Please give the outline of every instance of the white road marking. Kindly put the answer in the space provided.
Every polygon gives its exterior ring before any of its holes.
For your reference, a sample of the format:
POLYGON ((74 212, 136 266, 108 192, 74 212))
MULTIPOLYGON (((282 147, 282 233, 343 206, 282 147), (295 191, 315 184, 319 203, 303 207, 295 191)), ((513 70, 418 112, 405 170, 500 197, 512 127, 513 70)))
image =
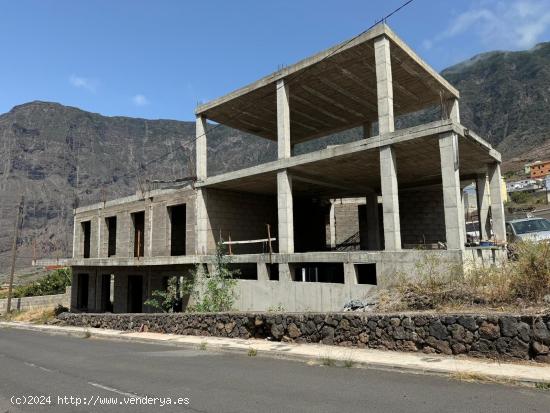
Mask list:
POLYGON ((37 368, 47 372, 53 372, 53 370, 40 366, 37 365, 33 363, 25 362, 24 363, 24 364, 30 367, 37 368))
POLYGON ((134 397, 143 398, 146 396, 142 396, 135 394, 126 392, 110 387, 97 383, 92 382, 88 382, 90 385, 101 389, 119 394, 125 396, 130 397, 134 397))

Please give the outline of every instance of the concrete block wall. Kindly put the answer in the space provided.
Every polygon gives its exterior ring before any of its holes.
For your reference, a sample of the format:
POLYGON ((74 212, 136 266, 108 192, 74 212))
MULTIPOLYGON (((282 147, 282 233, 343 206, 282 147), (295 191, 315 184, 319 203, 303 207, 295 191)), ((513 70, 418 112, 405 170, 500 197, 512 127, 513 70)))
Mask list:
MULTIPOLYGON (((70 305, 71 295, 71 288, 68 286, 66 292, 62 294, 40 296, 17 298, 12 298, 11 305, 12 310, 22 311, 42 309, 52 308, 58 305, 62 305, 66 307, 70 305)), ((7 299, 0 299, 0 314, 5 313, 7 308, 7 299)))
POLYGON ((84 240, 81 222, 91 221, 90 252, 90 258, 103 258, 108 256, 108 230, 105 218, 115 216, 117 220, 116 237, 116 258, 134 257, 134 231, 131 213, 145 211, 144 230, 144 257, 170 256, 170 222, 168 214, 168 207, 182 204, 186 204, 186 251, 187 255, 195 254, 195 227, 196 223, 195 204, 195 191, 188 189, 170 191, 145 198, 113 201, 111 205, 107 201, 106 205, 99 204, 96 208, 85 209, 81 212, 77 211, 75 218, 75 245, 74 252, 75 258, 82 258, 84 240))
POLYGON ((436 186, 413 190, 404 190, 399 192, 400 217, 402 244, 417 244, 425 242, 428 243, 445 242, 446 238, 445 229, 445 221, 443 203, 443 195, 441 186, 436 186))
MULTIPOLYGON (((142 302, 150 298, 153 291, 161 289, 163 285, 163 279, 166 277, 179 276, 187 276, 190 270, 194 269, 194 265, 175 265, 177 266, 133 267, 121 267, 117 268, 111 267, 73 267, 73 274, 71 290, 70 308, 74 311, 81 311, 77 307, 78 287, 78 274, 88 274, 89 279, 88 290, 88 303, 87 312, 97 312, 101 311, 101 289, 102 275, 110 274, 114 276, 113 305, 113 312, 118 313, 124 313, 128 311, 128 276, 141 276, 143 281, 142 290, 143 291, 142 302)), ((153 312, 153 309, 143 305, 143 312, 153 312)))
POLYGON ((336 250, 360 250, 360 238, 359 234, 360 230, 359 219, 359 203, 339 203, 337 200, 334 206, 335 224, 336 246, 336 250))
MULTIPOLYGON (((277 202, 274 196, 267 196, 263 195, 228 191, 209 189, 207 193, 208 235, 208 253, 215 252, 216 244, 219 240, 221 231, 222 236, 226 241, 230 234, 233 241, 267 238, 266 224, 270 224, 272 237, 277 237, 277 202)), ((257 253, 262 252, 262 244, 245 245, 233 246, 233 252, 238 253, 257 253)))

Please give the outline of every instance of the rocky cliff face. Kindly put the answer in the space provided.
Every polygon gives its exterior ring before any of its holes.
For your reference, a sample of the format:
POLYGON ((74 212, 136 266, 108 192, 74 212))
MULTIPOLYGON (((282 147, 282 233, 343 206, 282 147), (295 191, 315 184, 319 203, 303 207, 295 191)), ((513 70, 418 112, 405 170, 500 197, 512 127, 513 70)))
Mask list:
POLYGON ((461 94, 461 122, 469 127, 502 152, 506 160, 520 159, 533 159, 550 156, 550 87, 550 42, 542 43, 527 51, 511 52, 492 52, 480 55, 443 71, 442 75, 458 88, 461 94))
MULTIPOLYGON (((0 116, 0 274, 7 272, 16 210, 21 194, 25 196, 24 219, 18 267, 29 266, 31 257, 63 257, 70 254, 72 235, 72 207, 127 195, 147 187, 146 180, 157 179, 169 180, 193 174, 194 123, 169 120, 150 120, 121 117, 108 117, 55 103, 32 102, 15 107, 9 112, 0 116)), ((550 43, 543 43, 528 51, 516 52, 494 52, 481 55, 443 71, 443 75, 461 91, 461 122, 478 133, 502 152, 506 160, 522 161, 550 156, 550 43)), ((275 144, 220 126, 209 135, 209 173, 214 174, 275 159, 275 144)), ((324 140, 324 145, 358 139, 359 131, 349 131, 324 140)), ((321 142, 314 142, 300 146, 299 151, 314 149, 321 142)))
MULTIPOLYGON (((123 117, 107 117, 54 103, 32 102, 14 108, 0 117, 0 274, 7 273, 16 211, 21 195, 25 197, 23 228, 17 267, 28 266, 34 253, 38 257, 63 257, 69 255, 72 239, 72 209, 77 206, 133 194, 140 189, 149 187, 147 180, 161 179, 168 180, 193 175, 195 122, 138 119, 123 117)), ((271 160, 275 153, 274 145, 253 137, 220 126, 209 138, 209 172, 213 174, 271 160)))

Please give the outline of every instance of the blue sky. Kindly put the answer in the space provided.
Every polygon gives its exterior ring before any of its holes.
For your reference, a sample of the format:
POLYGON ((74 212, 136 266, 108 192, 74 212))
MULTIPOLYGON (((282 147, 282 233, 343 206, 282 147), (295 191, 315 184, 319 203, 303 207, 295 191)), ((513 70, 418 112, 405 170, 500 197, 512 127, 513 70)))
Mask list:
MULTIPOLYGON (((401 4, 405 0, 282 0, 272 1, 250 0, 183 1, 171 0, 146 1, 138 0, 0 0, 0 36, 2 47, 0 70, 0 113, 8 111, 15 105, 34 100, 54 101, 107 115, 114 115, 191 120, 197 102, 210 100, 274 71, 282 64, 289 64, 357 34, 401 4)), ((390 19, 387 23, 429 63, 439 70, 484 51, 527 49, 538 42, 550 40, 550 0, 417 0, 390 19)))

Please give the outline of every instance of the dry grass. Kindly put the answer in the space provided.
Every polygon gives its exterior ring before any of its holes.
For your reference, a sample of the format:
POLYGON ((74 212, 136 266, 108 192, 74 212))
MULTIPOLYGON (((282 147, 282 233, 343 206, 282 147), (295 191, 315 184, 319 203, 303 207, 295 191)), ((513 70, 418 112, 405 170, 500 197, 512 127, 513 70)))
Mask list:
POLYGON ((386 311, 423 310, 451 311, 466 311, 477 307, 493 311, 543 311, 548 309, 548 304, 544 302, 544 296, 550 294, 550 243, 521 242, 513 246, 513 258, 496 266, 474 267, 464 273, 459 268, 446 264, 438 255, 428 256, 416 266, 418 276, 414 279, 397 274, 391 288, 379 294, 379 310, 386 311))
POLYGON ((496 379, 485 375, 480 373, 470 372, 454 372, 449 377, 454 380, 462 381, 467 382, 483 382, 488 383, 497 381, 496 379))
POLYGON ((55 319, 55 313, 54 308, 48 308, 44 309, 40 309, 30 310, 18 312, 13 312, 9 314, 5 314, 3 317, 4 320, 9 321, 15 321, 32 323, 37 324, 44 324, 49 321, 55 319))

